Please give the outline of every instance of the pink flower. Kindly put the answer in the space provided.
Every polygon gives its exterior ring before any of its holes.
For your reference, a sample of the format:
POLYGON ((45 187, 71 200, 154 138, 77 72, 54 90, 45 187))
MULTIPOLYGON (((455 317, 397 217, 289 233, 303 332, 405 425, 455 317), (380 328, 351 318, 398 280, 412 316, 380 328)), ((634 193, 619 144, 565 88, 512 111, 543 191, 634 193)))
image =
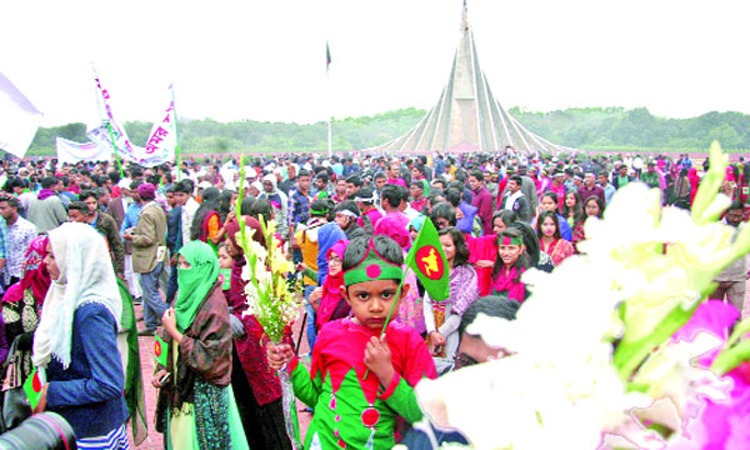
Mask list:
MULTIPOLYGON (((727 401, 717 401, 707 398, 703 400, 703 405, 696 418, 689 421, 683 435, 670 439, 668 448, 676 450, 688 449, 731 450, 750 449, 750 363, 745 362, 724 375, 723 379, 731 379, 734 383, 727 393, 727 401)), ((674 341, 683 339, 688 340, 694 338, 698 332, 707 332, 726 340, 729 327, 733 325, 739 317, 739 312, 733 306, 720 301, 708 301, 700 306, 687 324, 672 337, 674 341)), ((719 350, 706 354, 698 362, 700 367, 709 368, 719 350)))

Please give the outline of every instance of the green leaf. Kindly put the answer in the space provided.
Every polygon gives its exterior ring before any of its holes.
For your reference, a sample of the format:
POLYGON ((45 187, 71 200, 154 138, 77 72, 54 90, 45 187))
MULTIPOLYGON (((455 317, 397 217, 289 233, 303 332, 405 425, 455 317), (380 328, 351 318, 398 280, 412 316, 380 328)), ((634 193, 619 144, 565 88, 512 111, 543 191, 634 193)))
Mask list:
POLYGON ((742 336, 750 332, 750 318, 747 318, 736 324, 730 337, 727 341, 725 347, 730 347, 734 345, 742 336))
POLYGON ((745 361, 750 360, 750 340, 745 340, 730 348, 722 351, 715 359, 711 366, 712 371, 720 375, 723 375, 735 368, 745 361))
POLYGON ((632 341, 628 339, 628 335, 627 328, 623 338, 615 351, 613 362, 622 380, 627 383, 635 371, 652 351, 667 340, 689 320, 695 310, 702 302, 696 302, 693 306, 686 310, 679 304, 666 316, 661 324, 648 335, 638 340, 632 341))
POLYGON ((717 217, 713 217, 713 214, 709 214, 709 208, 721 186, 725 177, 725 173, 728 162, 726 155, 722 154, 721 148, 718 142, 714 141, 711 145, 709 152, 709 160, 710 164, 708 172, 701 180, 700 186, 694 200, 691 210, 691 215, 695 223, 699 225, 704 225, 709 223, 715 221, 717 217))

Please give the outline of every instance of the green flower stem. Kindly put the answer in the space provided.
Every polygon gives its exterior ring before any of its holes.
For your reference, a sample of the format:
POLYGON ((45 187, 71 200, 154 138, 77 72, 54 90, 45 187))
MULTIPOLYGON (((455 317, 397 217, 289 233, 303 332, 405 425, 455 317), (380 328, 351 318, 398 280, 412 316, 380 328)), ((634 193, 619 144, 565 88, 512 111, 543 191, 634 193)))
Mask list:
POLYGON ((702 179, 691 209, 691 215, 695 223, 699 225, 705 225, 717 220, 718 216, 714 214, 707 214, 710 206, 717 194, 725 177, 725 173, 728 162, 727 157, 722 154, 721 148, 718 142, 714 141, 711 145, 709 152, 709 170, 702 179))
POLYGON ((245 247, 245 243, 246 239, 245 232, 244 220, 242 220, 242 215, 241 208, 244 197, 245 170, 244 157, 244 152, 240 156, 240 178, 239 180, 240 184, 238 192, 238 196, 237 203, 235 209, 235 215, 237 219, 240 226, 241 239, 243 243, 243 248, 245 247))
POLYGON ((623 339, 619 344, 614 354, 613 362, 620 376, 624 383, 628 384, 632 376, 645 359, 650 355, 655 348, 662 344, 668 339, 688 321, 701 302, 696 302, 689 310, 684 310, 681 305, 677 305, 664 319, 660 325, 653 330, 653 332, 641 339, 634 341, 628 339, 627 331, 623 339))
POLYGON ((745 340, 730 348, 725 348, 714 360, 711 366, 711 370, 715 373, 721 376, 735 368, 745 361, 750 360, 750 340, 745 340))

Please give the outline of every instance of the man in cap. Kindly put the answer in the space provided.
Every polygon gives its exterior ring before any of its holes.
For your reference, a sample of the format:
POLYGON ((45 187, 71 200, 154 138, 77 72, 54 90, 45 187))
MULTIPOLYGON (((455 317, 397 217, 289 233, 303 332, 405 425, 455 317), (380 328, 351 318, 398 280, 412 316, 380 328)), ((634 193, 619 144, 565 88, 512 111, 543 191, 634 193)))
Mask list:
MULTIPOLYGON (((120 236, 123 237, 125 231, 135 227, 140 213, 140 206, 138 199, 137 186, 141 184, 142 180, 136 180, 129 182, 126 178, 117 182, 121 196, 110 199, 109 207, 110 215, 114 218, 118 228, 120 236)), ((137 274, 133 272, 132 263, 132 256, 133 250, 131 241, 124 240, 124 277, 135 304, 140 304, 142 293, 139 279, 137 274)))
POLYGON ((164 265, 166 254, 167 217, 164 211, 155 201, 156 188, 150 183, 143 183, 137 187, 141 211, 136 227, 125 232, 122 237, 133 244, 133 271, 140 274, 143 293, 145 329, 141 331, 138 335, 153 336, 156 328, 161 322, 161 318, 168 307, 162 298, 159 289, 159 281, 164 265))

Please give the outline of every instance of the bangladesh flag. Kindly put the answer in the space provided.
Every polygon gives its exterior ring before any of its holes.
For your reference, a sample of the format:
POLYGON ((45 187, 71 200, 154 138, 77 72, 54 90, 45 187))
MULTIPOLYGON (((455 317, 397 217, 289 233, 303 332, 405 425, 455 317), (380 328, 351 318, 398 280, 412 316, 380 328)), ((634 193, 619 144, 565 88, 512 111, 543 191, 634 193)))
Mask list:
POLYGON ((163 340, 158 334, 155 334, 154 347, 154 353, 157 363, 165 367, 168 367, 167 361, 168 355, 168 343, 163 340))
POLYGON ((440 301, 446 300, 450 296, 449 285, 449 269, 436 228, 428 216, 426 217, 419 234, 406 257, 405 263, 412 268, 433 300, 440 301))
POLYGON ((44 385, 36 368, 33 368, 32 372, 24 383, 23 388, 29 401, 32 411, 37 405, 41 397, 44 385))

